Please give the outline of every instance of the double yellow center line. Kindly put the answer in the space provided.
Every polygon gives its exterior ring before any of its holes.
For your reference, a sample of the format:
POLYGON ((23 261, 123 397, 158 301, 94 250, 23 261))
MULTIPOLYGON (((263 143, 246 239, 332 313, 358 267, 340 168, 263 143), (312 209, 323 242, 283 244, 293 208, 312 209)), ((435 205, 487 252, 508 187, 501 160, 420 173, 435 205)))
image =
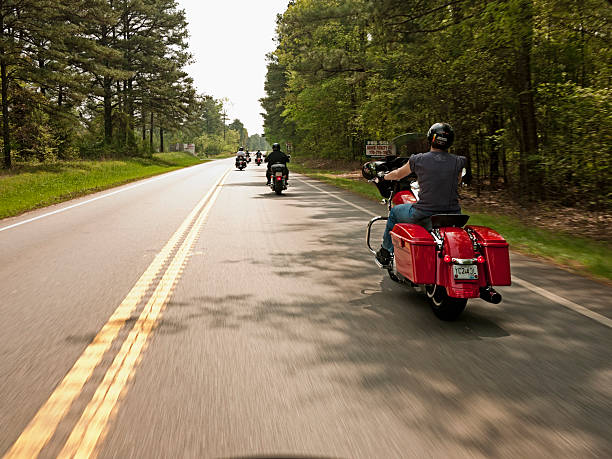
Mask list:
POLYGON ((97 446, 105 434, 110 416, 135 369, 139 357, 145 348, 148 338, 159 319, 185 266, 189 255, 208 214, 218 196, 231 168, 221 177, 197 205, 162 249, 106 323, 6 454, 4 459, 37 457, 54 433, 98 365, 127 321, 153 285, 164 266, 169 265, 133 327, 64 446, 59 457, 91 457, 95 455, 97 446))

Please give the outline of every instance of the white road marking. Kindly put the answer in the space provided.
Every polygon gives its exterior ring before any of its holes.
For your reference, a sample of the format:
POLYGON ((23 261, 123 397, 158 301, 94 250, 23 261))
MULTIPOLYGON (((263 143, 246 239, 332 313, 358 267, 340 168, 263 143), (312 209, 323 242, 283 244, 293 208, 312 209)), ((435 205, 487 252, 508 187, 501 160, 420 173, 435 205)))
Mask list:
MULTIPOLYGON (((512 281, 517 284, 558 304, 582 315, 590 318, 612 329, 612 320, 583 306, 566 299, 524 280, 512 275, 512 281)), ((354 204, 342 198, 319 187, 298 179, 298 181, 318 190, 335 198, 353 207, 362 211, 371 216, 372 212, 360 206, 354 204)))
POLYGON ((533 284, 529 282, 516 277, 517 276, 512 276, 512 281, 517 284, 522 286, 527 289, 576 312, 592 319, 612 329, 612 320, 600 314, 586 308, 578 304, 557 295, 533 284))
MULTIPOLYGON (((0 228, 0 232, 7 230, 29 223, 78 207, 127 191, 156 181, 161 180, 190 169, 192 168, 185 168, 163 174, 159 176, 141 181, 135 184, 106 194, 59 209, 28 219, 0 228)), ((207 165, 211 163, 203 163, 207 165)))
POLYGON ((368 214, 372 215, 372 212, 366 209, 340 197, 335 194, 329 192, 319 187, 302 180, 298 180, 298 181, 318 190, 335 198, 351 206, 368 214))

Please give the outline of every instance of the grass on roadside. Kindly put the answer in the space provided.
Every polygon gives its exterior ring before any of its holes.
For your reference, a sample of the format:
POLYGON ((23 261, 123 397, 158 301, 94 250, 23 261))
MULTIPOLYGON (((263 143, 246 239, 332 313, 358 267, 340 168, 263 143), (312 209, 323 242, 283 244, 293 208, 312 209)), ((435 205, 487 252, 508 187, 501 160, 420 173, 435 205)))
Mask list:
POLYGON ((202 153, 198 153, 198 157, 205 160, 209 160, 222 159, 232 158, 236 156, 236 152, 225 152, 217 155, 206 155, 202 153))
MULTIPOLYGON (((612 280, 612 249, 609 244, 567 234, 552 231, 524 224, 519 219, 500 215, 490 215, 478 213, 472 213, 468 208, 463 211, 470 215, 470 224, 488 226, 499 232, 510 244, 512 249, 525 254, 545 258, 561 266, 608 281, 612 280)), ((351 191, 368 198, 379 201, 381 197, 375 186, 364 181, 346 177, 338 176, 342 172, 327 170, 318 170, 305 167, 299 164, 291 163, 291 170, 317 179, 343 189, 351 191)))
POLYGON ((201 163, 201 160, 187 153, 175 152, 154 154, 151 158, 131 158, 101 161, 65 161, 47 164, 17 164, 12 170, 0 172, 0 218, 13 216, 29 210, 57 203, 76 197, 136 180, 201 163))

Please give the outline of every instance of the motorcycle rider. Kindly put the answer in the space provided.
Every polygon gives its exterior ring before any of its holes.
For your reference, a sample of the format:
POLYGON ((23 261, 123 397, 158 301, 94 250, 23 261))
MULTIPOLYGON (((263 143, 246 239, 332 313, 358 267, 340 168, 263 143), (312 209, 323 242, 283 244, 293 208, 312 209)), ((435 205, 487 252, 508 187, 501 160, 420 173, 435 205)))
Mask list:
POLYGON ((267 185, 270 185, 271 177, 271 165, 276 164, 284 164, 288 182, 288 169, 285 164, 290 161, 290 157, 281 151, 279 142, 272 145, 272 152, 265 157, 265 161, 268 165, 267 166, 266 179, 267 177, 267 185))
POLYGON ((431 223, 429 217, 435 214, 460 214, 461 210, 458 198, 458 186, 461 180, 462 170, 466 167, 467 159, 463 156, 452 155, 447 152, 454 140, 454 131, 448 123, 435 123, 430 128, 427 135, 430 146, 429 152, 412 155, 405 165, 380 177, 379 180, 399 180, 414 172, 417 176, 420 188, 419 201, 413 204, 402 204, 394 206, 391 210, 388 218, 382 244, 376 255, 378 262, 386 268, 391 262, 393 249, 390 233, 396 223, 415 223, 428 228, 431 223))
POLYGON ((242 158, 246 159, 246 154, 243 147, 239 147, 239 148, 236 154, 236 158, 235 163, 236 161, 236 168, 238 165, 239 160, 242 156, 242 158))

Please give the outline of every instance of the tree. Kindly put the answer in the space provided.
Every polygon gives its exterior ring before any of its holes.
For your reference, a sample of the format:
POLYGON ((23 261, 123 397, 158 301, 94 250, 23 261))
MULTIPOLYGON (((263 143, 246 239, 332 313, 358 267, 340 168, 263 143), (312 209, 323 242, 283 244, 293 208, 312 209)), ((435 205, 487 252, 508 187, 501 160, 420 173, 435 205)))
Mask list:
POLYGON ((277 20, 277 48, 269 57, 263 102, 266 137, 274 141, 292 140, 300 151, 327 157, 353 158, 361 154, 363 140, 387 140, 403 132, 424 132, 434 121, 450 121, 458 135, 453 151, 472 158, 476 186, 497 185, 500 175, 520 199, 541 199, 558 194, 561 183, 571 183, 575 190, 601 190, 606 197, 593 205, 612 206, 604 178, 609 179, 610 152, 604 137, 588 136, 580 126, 597 124, 606 133, 612 128, 608 108, 612 49, 607 45, 611 31, 612 3, 602 0, 489 0, 477 3, 466 0, 348 0, 295 0, 277 20))

